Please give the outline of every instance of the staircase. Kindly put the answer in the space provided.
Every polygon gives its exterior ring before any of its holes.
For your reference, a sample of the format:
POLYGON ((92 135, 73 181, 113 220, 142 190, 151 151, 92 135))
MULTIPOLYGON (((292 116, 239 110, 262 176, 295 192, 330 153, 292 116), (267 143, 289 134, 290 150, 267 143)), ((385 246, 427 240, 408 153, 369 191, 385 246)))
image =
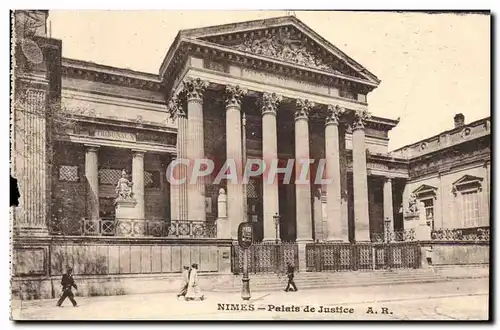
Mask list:
MULTIPOLYGON (((449 272, 438 271, 432 268, 422 268, 420 269, 382 270, 370 271, 330 272, 313 272, 297 273, 295 276, 295 282, 299 290, 303 289, 353 287, 418 283, 441 282, 447 281, 457 277, 449 276, 449 272)), ((262 291, 266 292, 284 290, 288 278, 284 275, 270 274, 249 274, 251 291, 262 291)), ((241 291, 242 275, 235 275, 232 279, 219 284, 212 290, 215 292, 237 292, 241 291)), ((483 277, 487 276, 483 266, 479 272, 474 267, 470 267, 467 272, 470 276, 460 277, 460 278, 483 277), (476 272, 477 276, 472 275, 476 272)))

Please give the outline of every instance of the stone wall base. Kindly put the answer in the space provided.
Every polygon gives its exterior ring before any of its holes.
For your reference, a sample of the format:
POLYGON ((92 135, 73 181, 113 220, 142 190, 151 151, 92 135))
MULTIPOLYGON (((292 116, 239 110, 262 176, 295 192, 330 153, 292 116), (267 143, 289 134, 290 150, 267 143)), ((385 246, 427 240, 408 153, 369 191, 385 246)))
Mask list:
MULTIPOLYGON (((176 292, 180 291, 183 282, 181 274, 170 274, 168 275, 160 274, 158 275, 124 275, 108 276, 104 275, 100 276, 75 276, 74 278, 79 290, 73 290, 76 296, 104 296, 117 295, 140 294, 176 292)), ((11 284, 12 299, 32 300, 33 299, 51 299, 59 297, 61 293, 61 288, 60 284, 61 276, 47 278, 24 278, 18 277, 12 279, 11 284)), ((233 282, 234 275, 228 274, 210 273, 212 274, 199 274, 200 286, 203 290, 210 291, 226 282, 233 282)))

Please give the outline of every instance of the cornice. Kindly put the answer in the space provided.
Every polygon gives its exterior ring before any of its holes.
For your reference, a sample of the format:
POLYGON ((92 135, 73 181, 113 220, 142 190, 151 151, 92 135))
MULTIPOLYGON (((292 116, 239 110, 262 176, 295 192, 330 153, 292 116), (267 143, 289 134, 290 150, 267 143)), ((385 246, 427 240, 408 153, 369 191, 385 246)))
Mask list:
POLYGON ((279 73, 283 75, 304 80, 331 86, 337 86, 341 88, 357 88, 367 93, 377 87, 376 83, 349 76, 339 73, 333 73, 319 70, 301 65, 277 60, 267 57, 240 51, 205 41, 195 39, 181 38, 171 60, 171 64, 165 68, 165 72, 161 73, 162 80, 165 86, 171 86, 176 72, 180 69, 180 65, 185 62, 189 55, 198 56, 205 59, 222 61, 236 64, 242 67, 246 67, 260 70, 266 72, 279 73))
POLYGON ((61 75, 64 77, 74 78, 110 84, 114 85, 154 91, 161 91, 161 83, 157 75, 119 68, 83 61, 64 58, 62 62, 61 75))
POLYGON ((165 133, 177 133, 177 129, 175 128, 165 126, 147 122, 136 122, 105 118, 74 115, 72 117, 75 121, 85 123, 90 123, 94 124, 111 126, 131 128, 151 131, 155 131, 165 133))
MULTIPOLYGON (((480 119, 464 125, 460 127, 455 127, 451 129, 443 131, 439 133, 424 139, 415 142, 398 148, 390 152, 395 153, 401 152, 405 149, 409 149, 417 147, 423 143, 426 143, 433 140, 438 138, 444 135, 449 135, 454 134, 463 130, 469 127, 473 127, 478 126, 481 124, 487 125, 487 124, 491 119, 491 117, 487 117, 480 119)), ((485 133, 474 136, 467 140, 461 141, 455 144, 445 146, 441 149, 435 150, 429 153, 435 152, 437 151, 444 150, 449 147, 468 141, 471 139, 479 138, 490 134, 490 130, 488 128, 485 133)))

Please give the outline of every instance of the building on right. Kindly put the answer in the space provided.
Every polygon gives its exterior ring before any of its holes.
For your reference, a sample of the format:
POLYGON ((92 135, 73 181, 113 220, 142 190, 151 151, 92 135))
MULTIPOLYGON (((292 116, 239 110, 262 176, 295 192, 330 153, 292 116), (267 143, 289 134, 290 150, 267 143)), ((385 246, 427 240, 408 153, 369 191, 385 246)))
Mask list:
POLYGON ((395 157, 400 157, 408 159, 409 178, 404 188, 402 199, 403 203, 398 211, 399 219, 395 219, 403 222, 402 227, 406 229, 415 229, 415 220, 412 216, 412 205, 425 209, 425 220, 433 240, 474 240, 483 236, 489 236, 490 213, 491 159, 491 126, 490 117, 485 118, 466 124, 464 115, 460 113, 454 116, 454 127, 439 134, 397 149, 390 153, 395 157))

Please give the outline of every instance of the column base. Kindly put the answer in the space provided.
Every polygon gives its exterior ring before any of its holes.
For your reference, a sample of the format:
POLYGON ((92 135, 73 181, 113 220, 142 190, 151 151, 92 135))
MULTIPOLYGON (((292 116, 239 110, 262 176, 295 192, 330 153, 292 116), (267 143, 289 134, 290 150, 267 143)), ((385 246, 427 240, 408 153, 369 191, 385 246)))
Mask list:
POLYGON ((355 242, 359 243, 364 242, 371 242, 370 235, 370 233, 368 229, 364 230, 356 230, 355 233, 355 242))
POLYGON ((326 242, 331 243, 347 243, 348 241, 348 237, 344 237, 335 236, 331 237, 327 237, 326 242))
POLYGON ((299 269, 297 270, 300 272, 306 272, 307 270, 307 260, 306 245, 309 243, 313 243, 313 239, 308 239, 306 240, 297 240, 298 248, 299 269))
POLYGON ((224 239, 231 239, 231 234, 229 228, 229 222, 227 217, 221 217, 216 219, 217 237, 217 238, 224 239))

